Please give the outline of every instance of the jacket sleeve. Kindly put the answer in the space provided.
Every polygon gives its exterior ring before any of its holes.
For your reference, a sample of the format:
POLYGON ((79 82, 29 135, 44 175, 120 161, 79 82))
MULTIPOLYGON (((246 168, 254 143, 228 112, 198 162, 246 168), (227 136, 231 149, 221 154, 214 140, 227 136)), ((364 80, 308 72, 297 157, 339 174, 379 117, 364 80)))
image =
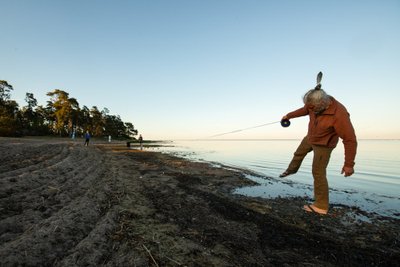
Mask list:
POLYGON ((355 159, 357 148, 357 141, 354 128, 350 120, 350 116, 346 111, 339 115, 336 119, 335 125, 334 126, 335 130, 339 137, 343 140, 344 148, 345 159, 344 166, 349 167, 354 167, 355 163, 355 159))
POLYGON ((295 118, 308 115, 309 113, 309 112, 306 105, 304 106, 303 107, 291 112, 286 115, 288 118, 289 119, 295 118))

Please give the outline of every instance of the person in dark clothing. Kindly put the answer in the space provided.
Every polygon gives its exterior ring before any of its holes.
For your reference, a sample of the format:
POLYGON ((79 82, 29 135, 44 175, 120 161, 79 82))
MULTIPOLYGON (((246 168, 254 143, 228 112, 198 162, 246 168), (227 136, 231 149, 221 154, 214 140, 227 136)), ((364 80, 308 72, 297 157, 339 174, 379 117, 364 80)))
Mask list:
POLYGON ((140 148, 142 151, 143 147, 143 138, 141 134, 139 137, 140 148))
POLYGON ((86 131, 85 136, 85 141, 84 145, 87 146, 89 145, 89 142, 91 137, 89 131, 86 131))

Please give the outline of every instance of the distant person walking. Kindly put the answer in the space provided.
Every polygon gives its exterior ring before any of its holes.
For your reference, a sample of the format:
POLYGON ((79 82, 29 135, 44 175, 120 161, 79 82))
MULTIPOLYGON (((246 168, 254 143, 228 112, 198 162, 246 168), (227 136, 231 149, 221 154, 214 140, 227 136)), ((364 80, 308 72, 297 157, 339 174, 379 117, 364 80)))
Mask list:
POLYGON ((141 134, 140 134, 138 139, 140 144, 140 150, 144 149, 143 148, 143 138, 141 134))
POLYGON ((86 131, 85 136, 85 141, 84 145, 87 146, 89 145, 89 143, 91 136, 89 132, 90 131, 86 131))
POLYGON ((357 146, 357 142, 354 129, 350 120, 350 116, 345 107, 338 101, 321 89, 320 81, 322 77, 322 72, 317 79, 317 86, 313 89, 308 91, 303 98, 304 106, 282 117, 283 121, 307 115, 310 117, 307 136, 303 139, 295 152, 293 157, 286 171, 279 176, 284 177, 296 173, 300 167, 303 160, 308 153, 312 151, 314 155, 312 165, 312 172, 314 180, 314 203, 309 205, 304 205, 303 209, 308 212, 315 212, 321 214, 327 214, 329 207, 329 191, 326 170, 330 159, 331 153, 338 143, 340 137, 344 145, 344 163, 341 172, 345 177, 350 176, 354 173, 354 169, 357 146))

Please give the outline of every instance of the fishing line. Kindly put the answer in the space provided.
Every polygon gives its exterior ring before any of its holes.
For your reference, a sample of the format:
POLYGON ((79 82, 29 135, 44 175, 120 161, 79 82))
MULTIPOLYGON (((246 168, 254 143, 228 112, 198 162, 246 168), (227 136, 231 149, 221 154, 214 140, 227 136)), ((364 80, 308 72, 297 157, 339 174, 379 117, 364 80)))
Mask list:
MULTIPOLYGON (((247 130, 261 127, 270 125, 275 124, 280 122, 282 127, 289 127, 290 125, 290 121, 287 119, 283 119, 279 121, 276 121, 260 125, 250 127, 236 130, 228 132, 218 134, 210 136, 207 138, 212 138, 225 135, 239 132, 247 130)), ((317 84, 314 90, 321 90, 321 82, 323 75, 322 71, 321 73, 320 71, 317 76, 317 84)))
MULTIPOLYGON (((261 127, 278 123, 281 123, 283 127, 282 121, 274 121, 276 122, 272 122, 260 125, 250 127, 236 130, 228 132, 218 134, 211 136, 207 137, 209 138, 212 138, 225 135, 239 132, 252 129, 261 127)), ((290 122, 288 120, 285 123, 289 122, 290 125, 290 122)), ((286 127, 288 126, 283 126, 286 127)))
MULTIPOLYGON (((210 136, 207 138, 212 138, 225 135, 228 134, 236 133, 248 130, 265 126, 274 124, 280 122, 283 128, 284 127, 289 127, 290 125, 290 121, 287 119, 281 119, 283 120, 271 122, 263 124, 250 127, 236 130, 230 132, 222 133, 210 136)), ((321 71, 320 71, 317 76, 317 86, 315 86, 314 90, 321 90, 321 85, 322 75, 323 75, 321 71)))

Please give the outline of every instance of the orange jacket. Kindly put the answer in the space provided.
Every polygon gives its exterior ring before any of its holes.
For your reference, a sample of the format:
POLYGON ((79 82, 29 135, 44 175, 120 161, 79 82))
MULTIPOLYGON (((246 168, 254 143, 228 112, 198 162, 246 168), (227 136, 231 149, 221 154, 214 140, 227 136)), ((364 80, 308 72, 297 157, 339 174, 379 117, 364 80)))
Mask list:
POLYGON ((345 107, 339 102, 332 97, 331 98, 331 105, 322 113, 317 115, 311 110, 309 110, 307 105, 301 108, 287 114, 288 119, 309 115, 310 120, 308 127, 308 132, 307 136, 310 144, 317 145, 321 145, 333 148, 337 145, 339 137, 343 140, 345 151, 345 161, 344 165, 347 167, 353 167, 357 148, 357 141, 354 129, 350 120, 350 116, 345 107))

